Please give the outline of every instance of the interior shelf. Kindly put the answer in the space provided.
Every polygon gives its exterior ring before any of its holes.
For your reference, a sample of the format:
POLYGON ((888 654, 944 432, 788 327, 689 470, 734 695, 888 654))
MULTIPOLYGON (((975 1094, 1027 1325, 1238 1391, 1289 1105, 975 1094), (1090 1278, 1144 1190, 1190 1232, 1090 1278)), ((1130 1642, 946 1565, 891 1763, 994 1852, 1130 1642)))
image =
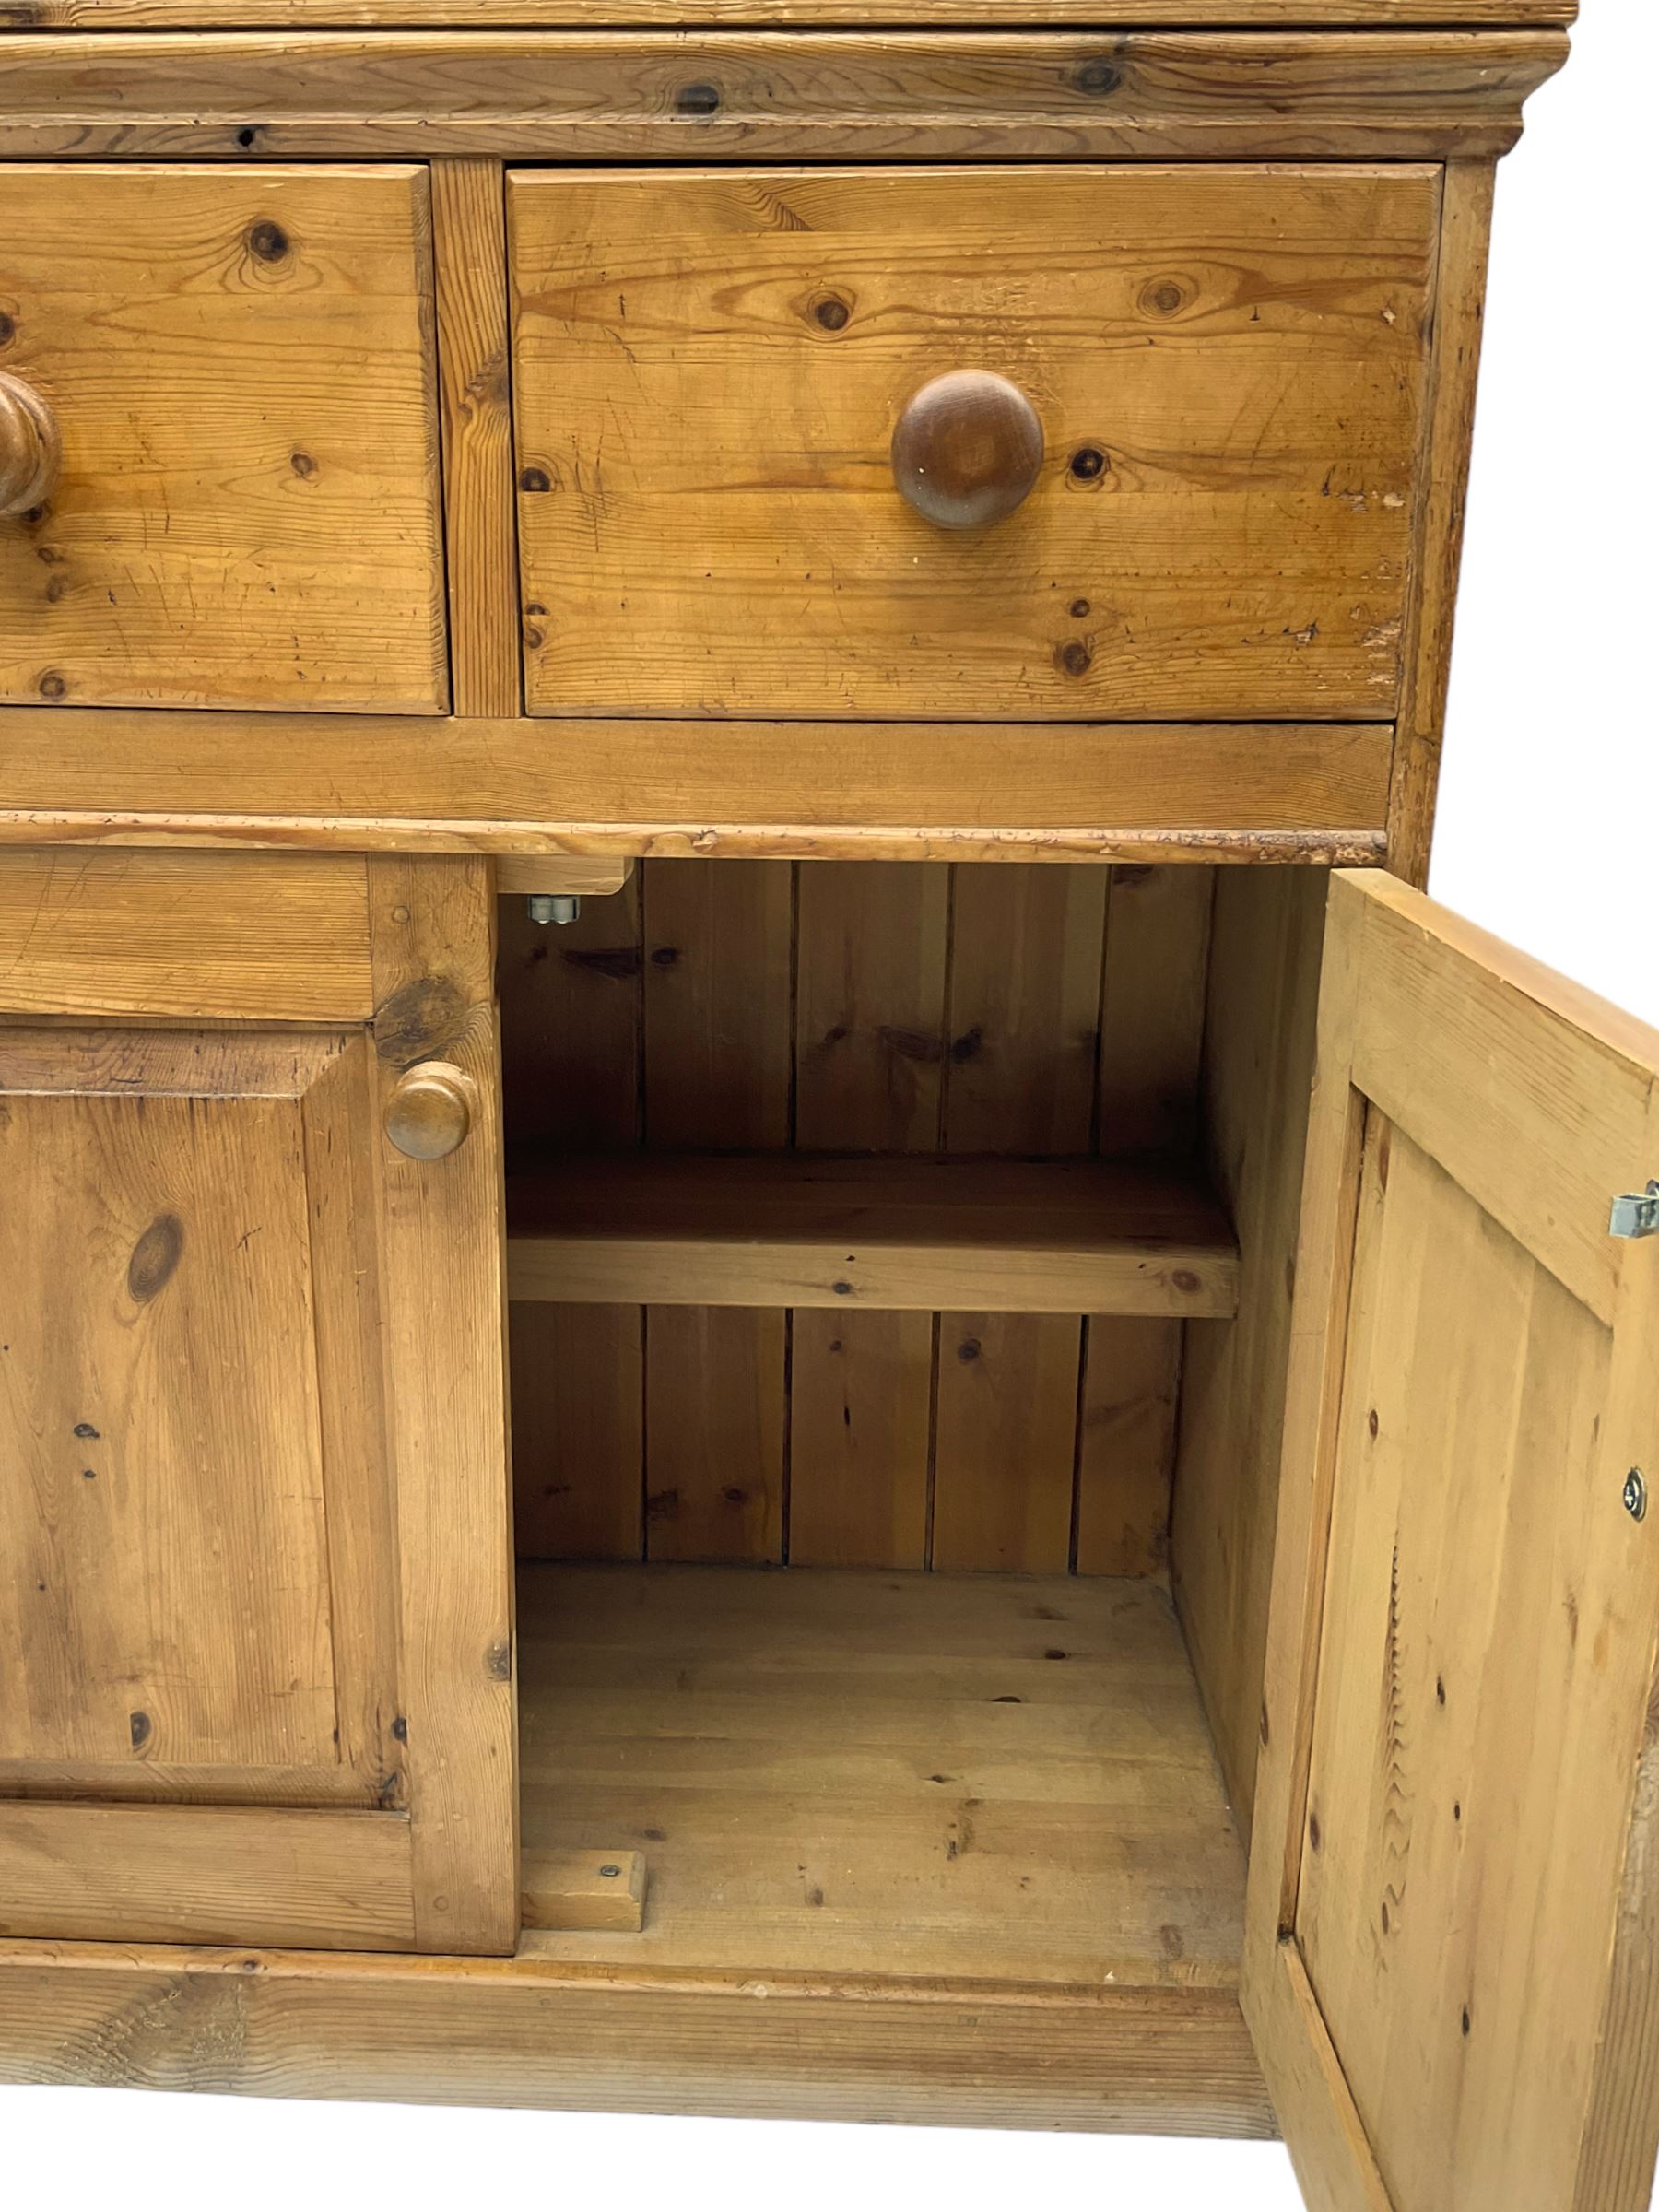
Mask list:
POLYGON ((508 1182, 510 1295, 522 1301, 830 1308, 847 1303, 888 1310, 1079 1313, 1227 1318, 1238 1310, 1238 1246, 1219 1206, 1194 1173, 1130 1162, 831 1159, 803 1155, 705 1156, 634 1154, 563 1156, 518 1162, 508 1182))
POLYGON ((1243 1909, 1244 1864, 1170 1596, 1155 1581, 641 1566, 521 1566, 519 1588, 523 1835, 526 1882, 547 1856, 644 1854, 643 1929, 537 1936, 538 1955, 650 1970, 824 1972, 1054 1985, 1226 1991, 1236 1988, 1243 1909))

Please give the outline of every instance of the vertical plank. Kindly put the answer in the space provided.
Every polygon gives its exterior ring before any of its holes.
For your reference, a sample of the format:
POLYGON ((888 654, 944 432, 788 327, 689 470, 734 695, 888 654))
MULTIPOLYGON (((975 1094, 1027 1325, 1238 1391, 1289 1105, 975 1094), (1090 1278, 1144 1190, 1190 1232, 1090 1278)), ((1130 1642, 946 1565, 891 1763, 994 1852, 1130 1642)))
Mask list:
POLYGON ((921 1567, 926 1563, 934 1320, 929 1314, 868 1314, 803 1308, 793 1318, 793 1371, 788 1558, 794 1565, 921 1567))
POLYGON ((1108 873, 1104 868, 1027 864, 959 866, 955 872, 945 1147, 952 1153, 1038 1156, 1088 1152, 1091 1141, 1108 873))
POLYGON ((500 989, 501 1001, 506 1128, 509 1147, 547 1146, 573 1150, 632 1149, 640 1141, 641 1075, 641 961, 639 870, 618 893, 583 900, 579 918, 568 925, 542 925, 529 920, 523 898, 500 900, 500 989))
POLYGON ((1112 868, 1108 905, 1099 1074, 1098 1148, 1102 1155, 1189 1154, 1196 1139, 1205 998, 1215 871, 1203 867, 1124 865, 1112 868))
POLYGON ((938 864, 869 863, 804 865, 799 878, 796 1003, 796 1144, 805 1151, 931 1152, 939 1141, 950 871, 938 864))
POLYGON ((1427 880, 1448 695, 1457 582, 1462 554, 1495 183, 1494 162, 1453 160, 1444 167, 1430 396, 1418 480, 1421 488, 1414 530, 1415 571, 1405 626, 1402 692, 1388 814, 1388 864, 1391 871, 1421 888, 1427 880))
POLYGON ((938 1569, 1063 1572, 1069 1566, 1081 1321, 1072 1316, 948 1312, 940 1316, 932 1564, 938 1569))
POLYGON ((1125 1576, 1159 1574, 1167 1564, 1182 1334, 1179 1321, 1094 1315, 1088 1322, 1079 1441, 1075 1571, 1080 1573, 1125 1576))
POLYGON ((638 1561, 643 1555, 643 1362, 641 1312, 639 1307, 516 1303, 509 1309, 516 1547, 521 1558, 638 1561))
POLYGON ((651 862, 642 872, 644 927, 645 1134, 652 1148, 771 1149, 786 1145, 790 1135, 793 889, 791 864, 773 861, 676 861, 651 862))
POLYGON ((1171 1543, 1171 1579, 1231 1800, 1248 1833, 1256 1782, 1260 1713, 1294 1303, 1299 1294, 1297 1251, 1327 880, 1319 871, 1279 868, 1218 872, 1205 1052, 1205 1124, 1211 1174, 1239 1231, 1241 1255, 1240 1311, 1236 1321, 1194 1323, 1186 1330, 1171 1543))
POLYGON ((459 716, 516 716, 521 711, 515 500, 513 481, 503 168, 493 159, 439 159, 430 163, 446 553, 450 607, 453 712, 459 716))
POLYGON ((417 1944, 420 1950, 507 1952, 519 1928, 517 1738, 512 1638, 513 1572, 507 1425, 500 1057, 493 992, 494 874, 485 860, 377 855, 368 862, 375 1018, 376 1122, 398 1074, 419 1060, 442 1055, 472 1077, 481 1103, 467 1141, 445 1159, 414 1161, 379 1140, 383 1343, 400 1557, 405 1731, 410 1776, 417 1944))
POLYGON ((781 1563, 782 1555, 785 1418, 785 1315, 781 1312, 657 1306, 647 1310, 648 1349, 646 1550, 651 1560, 781 1563))

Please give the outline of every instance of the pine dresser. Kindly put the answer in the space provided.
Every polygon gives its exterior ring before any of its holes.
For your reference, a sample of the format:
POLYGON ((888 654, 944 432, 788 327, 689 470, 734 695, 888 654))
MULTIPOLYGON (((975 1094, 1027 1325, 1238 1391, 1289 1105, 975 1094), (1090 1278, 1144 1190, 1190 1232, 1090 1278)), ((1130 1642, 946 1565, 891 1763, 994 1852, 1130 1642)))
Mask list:
POLYGON ((1568 45, 1562 0, 0 0, 0 2075, 17 2081, 1286 2137, 1314 2212, 1639 2212, 1659 2143, 1659 1039, 1426 899, 1495 167, 1568 45))

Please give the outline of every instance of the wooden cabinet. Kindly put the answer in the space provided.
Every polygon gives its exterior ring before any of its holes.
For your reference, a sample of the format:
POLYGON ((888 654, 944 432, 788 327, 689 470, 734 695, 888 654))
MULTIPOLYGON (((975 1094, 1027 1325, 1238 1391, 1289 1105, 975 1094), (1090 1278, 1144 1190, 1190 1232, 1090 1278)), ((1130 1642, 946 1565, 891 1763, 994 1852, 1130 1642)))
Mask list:
MULTIPOLYGON (((1094 720, 1391 719, 1399 702, 1405 605, 1433 302, 1440 179, 1429 167, 1254 169, 1201 168, 512 173, 508 180, 514 300, 514 382, 527 700, 532 712, 1094 720), (1026 411, 1032 467, 1011 511, 953 528, 919 511, 895 482, 895 442, 918 394, 964 371, 994 375, 1026 411)), ((937 480, 952 434, 966 475, 993 466, 947 386, 932 434, 938 457, 912 456, 905 487, 937 480)))
POLYGON ((1056 0, 1047 28, 1000 31, 974 0, 871 34, 843 0, 679 29, 668 0, 547 17, 531 0, 227 4, 206 40, 174 0, 47 4, 0 62, 0 2076, 288 2093, 1285 2136, 1314 2212, 1642 2212, 1659 2143, 1653 1747, 1658 1590, 1659 1227, 1659 1040, 1422 897, 1446 686, 1494 163, 1564 49, 1569 0, 1129 0, 1109 39, 1056 0))
POLYGON ((516 1927, 511 1643, 500 1359, 453 1378, 433 1359, 436 1342, 459 1362, 499 1328, 499 1159, 488 970, 490 914, 468 864, 6 855, 0 863, 9 1019, 0 1029, 0 1156, 10 1194, 0 1228, 0 1338, 6 1384, 0 1645, 7 1688, 0 1740, 0 1922, 6 1934, 429 1949, 508 1947, 516 1927), (393 1148, 382 1128, 407 1073, 461 1057, 479 1122, 455 1157, 416 1162, 393 1148), (180 984, 209 1025, 180 1019, 180 984), (48 994, 59 1019, 33 1024, 48 994))
POLYGON ((232 175, 207 164, 21 165, 0 178, 0 396, 44 411, 56 457, 42 477, 0 467, 0 699, 65 705, 291 707, 437 712, 447 704, 428 181, 417 167, 254 166, 232 175))

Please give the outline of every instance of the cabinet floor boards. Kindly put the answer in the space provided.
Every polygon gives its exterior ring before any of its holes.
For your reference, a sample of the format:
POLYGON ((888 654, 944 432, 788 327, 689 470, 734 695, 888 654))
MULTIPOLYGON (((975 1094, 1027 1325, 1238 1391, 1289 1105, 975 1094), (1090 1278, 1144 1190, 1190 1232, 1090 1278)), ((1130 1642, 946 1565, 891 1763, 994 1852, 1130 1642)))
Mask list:
POLYGON ((1244 1865, 1168 1594, 1155 1581, 681 1567, 521 1565, 519 1588, 524 1843, 528 1875, 540 1853, 641 1851, 649 1872, 641 1935, 564 1934, 537 1939, 560 1959, 653 1969, 814 1972, 1032 1984, 1230 1990, 1237 1983, 1244 1865))

